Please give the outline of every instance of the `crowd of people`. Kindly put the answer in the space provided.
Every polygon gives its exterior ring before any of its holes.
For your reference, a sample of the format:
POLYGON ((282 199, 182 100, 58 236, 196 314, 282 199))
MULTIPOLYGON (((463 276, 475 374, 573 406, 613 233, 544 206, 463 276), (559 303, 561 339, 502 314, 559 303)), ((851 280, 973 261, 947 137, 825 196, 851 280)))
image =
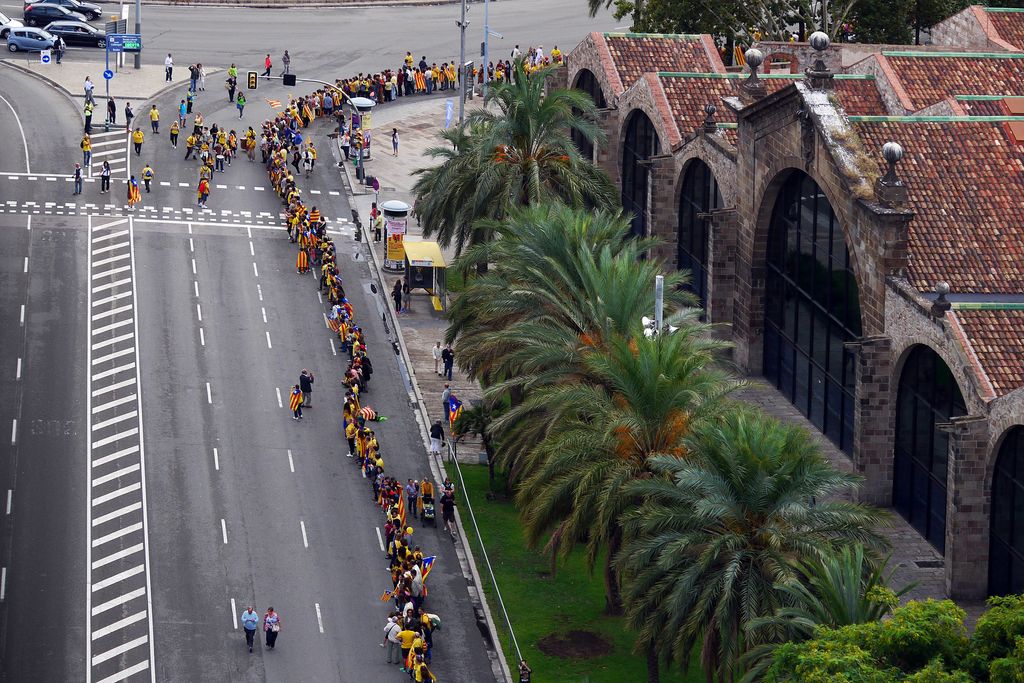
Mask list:
MULTIPOLYGON (((412 519, 421 519, 423 524, 436 524, 435 506, 439 505, 445 520, 454 520, 455 493, 453 484, 447 478, 441 486, 440 500, 436 500, 434 485, 427 476, 420 480, 410 479, 404 484, 386 472, 381 448, 374 426, 388 419, 365 402, 373 371, 363 328, 357 324, 356 313, 346 294, 336 258, 336 246, 327 231, 327 222, 317 207, 306 203, 288 160, 309 135, 308 128, 317 117, 334 117, 333 97, 324 89, 294 100, 272 120, 263 123, 261 152, 272 186, 285 207, 288 241, 297 245, 296 272, 302 274, 318 267, 318 291, 325 295, 331 310, 328 320, 347 364, 341 378, 345 391, 342 413, 342 429, 350 457, 369 484, 371 496, 384 518, 384 544, 392 588, 379 597, 389 605, 381 647, 386 650, 386 662, 396 664, 416 683, 438 680, 431 670, 434 636, 441 624, 439 616, 427 611, 428 592, 426 581, 435 561, 434 556, 427 556, 413 538, 412 519)), ((308 407, 313 377, 305 370, 292 390, 289 405, 294 420, 302 419, 302 406, 308 407)))

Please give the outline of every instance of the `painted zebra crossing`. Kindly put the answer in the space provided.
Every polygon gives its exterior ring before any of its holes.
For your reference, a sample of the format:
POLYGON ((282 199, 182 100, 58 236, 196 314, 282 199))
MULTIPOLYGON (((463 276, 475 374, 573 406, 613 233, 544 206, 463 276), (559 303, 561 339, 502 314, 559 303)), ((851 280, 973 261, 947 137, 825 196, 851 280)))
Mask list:
POLYGON ((107 161, 111 165, 111 178, 128 178, 128 163, 129 141, 128 134, 123 129, 89 134, 92 142, 92 160, 88 170, 88 177, 99 179, 103 162, 107 161))
POLYGON ((138 315, 137 309, 132 218, 98 219, 88 217, 88 374, 87 401, 88 448, 87 469, 89 491, 87 509, 87 638, 87 683, 112 683, 125 680, 155 680, 146 502, 146 491, 139 358, 137 343, 138 315))

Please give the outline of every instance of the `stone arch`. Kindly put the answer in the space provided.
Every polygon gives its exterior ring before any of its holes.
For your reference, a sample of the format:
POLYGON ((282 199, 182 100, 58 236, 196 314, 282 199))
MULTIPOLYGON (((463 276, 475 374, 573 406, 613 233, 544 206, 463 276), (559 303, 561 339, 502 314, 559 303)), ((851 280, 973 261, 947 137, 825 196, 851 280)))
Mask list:
POLYGON ((709 279, 709 240, 712 227, 710 220, 699 215, 723 207, 724 202, 714 170, 711 165, 698 156, 692 156, 685 162, 675 184, 674 204, 676 218, 676 250, 675 265, 677 269, 689 270, 691 274, 690 290, 699 297, 701 307, 706 309, 710 286, 709 279))
POLYGON ((801 73, 800 68, 800 61, 797 55, 791 52, 777 50, 768 54, 765 59, 763 69, 764 73, 782 73, 797 74, 801 73), (773 69, 773 62, 783 62, 788 63, 788 67, 773 69))
MULTIPOLYGON (((583 91, 590 95, 598 109, 605 109, 607 105, 601 84, 593 72, 587 68, 581 68, 575 74, 572 88, 583 91)), ((596 145, 576 130, 572 130, 570 134, 572 140, 583 157, 591 160, 595 160, 596 145)), ((574 109, 575 114, 579 111, 574 109)))
POLYGON ((854 446, 857 367, 855 353, 848 345, 862 337, 862 323, 858 279, 852 266, 850 242, 839 217, 823 188, 807 172, 795 171, 785 174, 773 199, 765 245, 764 267, 763 346, 763 374, 820 430, 843 451, 851 454, 854 446))
POLYGON ((655 122, 642 108, 635 108, 624 119, 620 137, 620 179, 622 203, 624 211, 632 216, 631 223, 631 234, 638 236, 646 236, 650 234, 651 191, 653 183, 653 175, 650 160, 661 152, 661 138, 655 122))
POLYGON ((932 345, 914 344, 905 350, 896 365, 896 398, 894 414, 895 430, 893 469, 893 507, 941 553, 945 551, 947 516, 950 439, 950 434, 936 426, 968 412, 963 388, 945 358, 932 345))
POLYGON ((991 483, 986 482, 986 490, 989 495, 990 524, 988 585, 987 590, 988 595, 1002 595, 1024 591, 1024 511, 1024 476, 1024 425, 1019 424, 1006 429, 999 437, 993 450, 991 483))

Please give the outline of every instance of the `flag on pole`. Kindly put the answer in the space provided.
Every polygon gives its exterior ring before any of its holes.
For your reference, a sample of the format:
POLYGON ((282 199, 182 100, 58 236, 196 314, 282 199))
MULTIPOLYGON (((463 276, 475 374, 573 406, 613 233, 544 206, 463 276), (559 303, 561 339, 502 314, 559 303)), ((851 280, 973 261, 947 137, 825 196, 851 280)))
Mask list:
POLYGON ((381 602, 387 602, 394 597, 395 593, 389 591, 385 591, 379 598, 381 602))
POLYGON ((403 495, 399 494, 398 501, 398 512, 399 518, 401 522, 401 526, 403 530, 406 528, 406 511, 404 497, 403 495))
POLYGON ((452 434, 455 434, 454 425, 459 416, 462 412, 462 402, 452 393, 449 398, 449 411, 450 427, 452 431, 452 434))
POLYGON ((425 581, 431 570, 437 556, 428 556, 423 559, 422 564, 422 580, 425 581))

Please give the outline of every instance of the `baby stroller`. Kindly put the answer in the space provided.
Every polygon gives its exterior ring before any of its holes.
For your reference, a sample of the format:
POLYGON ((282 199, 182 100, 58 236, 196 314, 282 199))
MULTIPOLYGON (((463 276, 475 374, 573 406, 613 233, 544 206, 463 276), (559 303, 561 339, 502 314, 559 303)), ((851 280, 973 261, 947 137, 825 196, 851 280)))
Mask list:
POLYGON ((429 524, 436 527, 435 503, 432 495, 424 495, 421 500, 423 505, 422 520, 424 525, 429 524))

